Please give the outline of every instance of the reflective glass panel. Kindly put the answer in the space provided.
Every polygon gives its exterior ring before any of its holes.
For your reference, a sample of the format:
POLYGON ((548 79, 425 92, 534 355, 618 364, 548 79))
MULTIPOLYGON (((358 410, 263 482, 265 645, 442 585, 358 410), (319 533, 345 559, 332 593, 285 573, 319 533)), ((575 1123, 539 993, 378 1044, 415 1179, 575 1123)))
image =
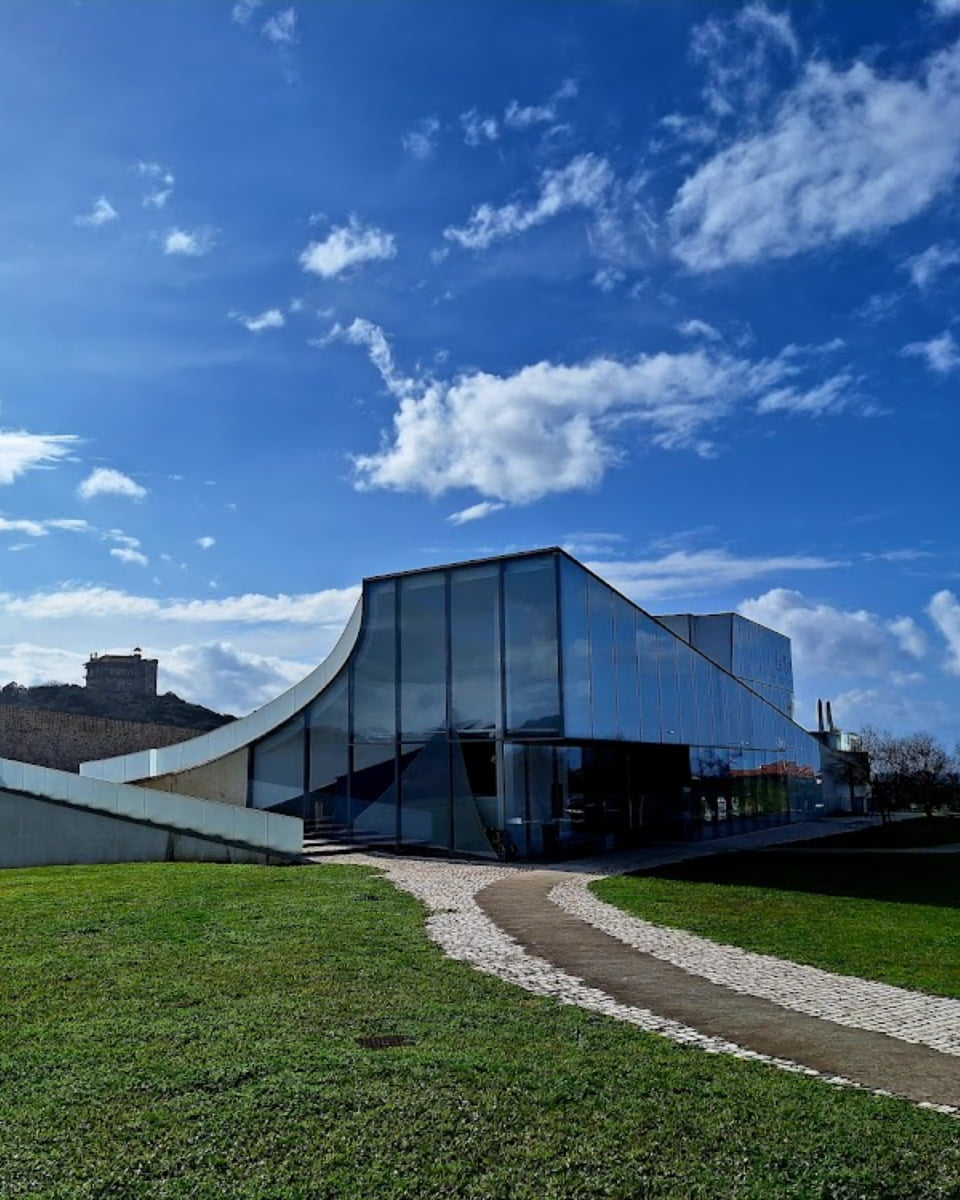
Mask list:
POLYGON ((498 719, 500 700, 498 588, 499 573, 497 564, 453 571, 450 576, 451 723, 454 730, 469 732, 493 732, 501 723, 498 719))
POLYGON ((617 735, 616 675, 614 661, 613 592, 599 581, 588 577, 588 600, 591 658, 593 738, 613 740, 617 735))
POLYGON ((690 744, 698 742, 696 683, 694 675, 694 653, 684 644, 678 642, 676 646, 679 708, 679 742, 690 744))
POLYGON ((499 830, 504 826, 497 784, 496 744, 493 740, 454 739, 451 745, 452 757, 452 792, 454 839, 454 849, 463 852, 493 856, 499 830))
POLYGON ((438 848, 450 848, 452 835, 450 795, 449 746, 446 738, 438 738, 425 744, 403 744, 400 751, 400 815, 401 841, 407 845, 423 845, 438 848))
POLYGON ((397 836, 397 819, 395 757, 394 745, 382 743, 358 744, 353 746, 350 785, 350 804, 354 834, 361 839, 395 844, 397 836))
POLYGON ((588 574, 561 557, 561 625, 563 664, 564 728, 566 737, 588 738, 592 736, 589 625, 587 602, 588 574))
POLYGON ((616 681, 618 720, 618 735, 622 740, 637 741, 640 737, 639 685, 636 640, 636 609, 624 599, 614 597, 614 624, 616 681))
POLYGON ((304 720, 302 714, 284 725, 253 747, 250 789, 250 803, 252 807, 266 809, 284 805, 290 812, 295 811, 289 802, 297 799, 296 812, 300 813, 300 800, 304 792, 304 720))
POLYGON ((641 742, 658 743, 661 739, 661 721, 659 691, 659 678, 657 654, 659 627, 642 613, 637 613, 637 660, 639 673, 641 742))
POLYGON ((676 649, 679 641, 665 629, 657 627, 657 657, 660 693, 661 740, 666 743, 677 743, 681 741, 676 649))
POLYGON ((399 579, 400 680, 401 734, 408 738, 421 738, 446 729, 446 617, 445 578, 441 572, 407 576, 399 579))
POLYGON ((508 561, 504 564, 505 664, 508 729, 519 732, 560 733, 560 709, 558 676, 559 650, 557 629, 555 561, 553 555, 508 561))
POLYGON ((346 671, 331 683, 310 707, 307 714, 307 735, 309 742, 308 789, 312 810, 305 815, 314 819, 326 819, 341 824, 349 823, 349 814, 346 802, 348 791, 349 759, 348 728, 348 679, 346 671))
POLYGON ((395 735, 395 651, 395 593, 393 580, 368 584, 362 639, 352 658, 353 735, 358 741, 392 739, 395 735))

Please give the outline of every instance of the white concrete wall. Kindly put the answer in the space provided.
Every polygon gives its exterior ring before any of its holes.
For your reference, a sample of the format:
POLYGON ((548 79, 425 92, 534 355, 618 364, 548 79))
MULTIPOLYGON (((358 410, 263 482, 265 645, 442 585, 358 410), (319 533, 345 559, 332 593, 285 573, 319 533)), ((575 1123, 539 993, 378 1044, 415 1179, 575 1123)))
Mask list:
POLYGON ((0 758, 0 791, 23 794, 41 800, 57 801, 77 808, 203 837, 211 837, 281 854, 298 854, 302 847, 303 825, 299 819, 194 797, 121 784, 16 762, 0 758))

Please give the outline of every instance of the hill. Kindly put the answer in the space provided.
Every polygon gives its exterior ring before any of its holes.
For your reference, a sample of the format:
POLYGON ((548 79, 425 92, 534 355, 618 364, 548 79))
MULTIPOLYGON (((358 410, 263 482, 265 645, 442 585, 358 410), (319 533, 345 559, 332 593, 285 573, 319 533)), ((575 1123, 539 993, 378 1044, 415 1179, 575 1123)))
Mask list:
POLYGON ((0 706, 14 706, 38 710, 178 727, 198 733, 210 731, 236 718, 186 701, 171 692, 157 696, 92 691, 78 685, 52 683, 28 688, 12 682, 0 689, 0 706))

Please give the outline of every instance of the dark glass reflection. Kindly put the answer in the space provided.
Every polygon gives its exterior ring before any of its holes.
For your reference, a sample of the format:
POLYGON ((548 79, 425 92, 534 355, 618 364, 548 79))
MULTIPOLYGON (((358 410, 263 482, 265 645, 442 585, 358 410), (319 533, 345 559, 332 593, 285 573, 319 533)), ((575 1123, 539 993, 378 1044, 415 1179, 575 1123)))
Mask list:
POLYGON ((505 664, 508 729, 515 732, 560 734, 560 706, 558 672, 559 662, 556 603, 556 579, 554 558, 550 556, 509 561, 504 564, 505 664))
POLYGON ((451 726, 454 730, 472 733, 493 733, 502 723, 498 717, 500 705, 500 641, 498 596, 499 568, 493 565, 457 569, 450 573, 451 726))
POLYGON ((561 559, 561 627, 562 633, 564 725, 566 736, 573 738, 589 738, 592 733, 590 644, 589 619, 587 601, 587 587, 589 578, 588 574, 565 559, 561 559))
POLYGON ((613 592, 598 580, 590 578, 588 588, 589 627, 590 631, 592 695, 592 736, 597 739, 614 740, 617 736, 617 707, 616 686, 617 680, 614 657, 613 592))
POLYGON ((304 717, 300 715, 282 726, 272 734, 253 746, 249 799, 251 807, 278 809, 299 815, 304 791, 305 752, 304 747, 304 717))
POLYGON ((401 735, 408 738, 421 738, 446 729, 446 611, 445 576, 438 572, 413 575, 401 579, 399 598, 401 735))
POLYGON ((363 637, 352 658, 353 737, 358 740, 393 739, 396 731, 396 674, 395 585, 392 580, 368 584, 363 637))
POLYGON ((348 709, 348 678, 345 670, 318 698, 307 711, 308 765, 308 793, 304 816, 308 821, 344 826, 349 824, 348 790, 349 770, 348 709))

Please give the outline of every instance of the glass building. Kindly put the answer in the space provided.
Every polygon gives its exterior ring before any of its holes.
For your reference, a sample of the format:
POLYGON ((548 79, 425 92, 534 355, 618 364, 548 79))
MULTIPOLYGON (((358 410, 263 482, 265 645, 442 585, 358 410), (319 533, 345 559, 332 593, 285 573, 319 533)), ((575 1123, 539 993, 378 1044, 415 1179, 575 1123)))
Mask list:
POLYGON ((308 829, 358 843, 505 858, 550 858, 635 845, 652 839, 713 837, 822 814, 821 744, 793 722, 789 640, 734 614, 654 618, 560 549, 534 552, 365 580, 357 637, 338 672, 298 711, 247 745, 248 806, 301 815, 308 829))

